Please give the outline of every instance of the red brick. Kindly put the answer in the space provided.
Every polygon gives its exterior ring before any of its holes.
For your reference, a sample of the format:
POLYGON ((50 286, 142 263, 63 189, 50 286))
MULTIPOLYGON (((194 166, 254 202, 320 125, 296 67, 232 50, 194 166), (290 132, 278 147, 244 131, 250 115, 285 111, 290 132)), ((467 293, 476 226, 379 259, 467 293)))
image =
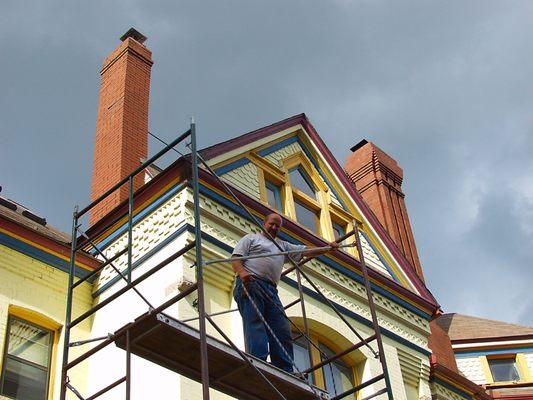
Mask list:
POLYGON ((419 277, 424 281, 423 272, 419 259, 409 219, 405 205, 404 194, 401 188, 403 177, 403 171, 396 161, 370 141, 355 150, 347 159, 344 168, 357 189, 411 265, 419 277))
MULTIPOLYGON (((141 158, 146 158, 148 151, 148 114, 151 67, 153 63, 150 51, 143 45, 130 37, 124 40, 105 60, 102 67, 96 131, 91 198, 94 200, 104 193, 115 184, 135 170, 141 163, 141 158)), ((115 193, 92 210, 90 217, 91 225, 105 215, 128 196, 128 188, 126 184, 115 193)), ((143 184, 143 177, 140 173, 134 180, 135 190, 143 184)))

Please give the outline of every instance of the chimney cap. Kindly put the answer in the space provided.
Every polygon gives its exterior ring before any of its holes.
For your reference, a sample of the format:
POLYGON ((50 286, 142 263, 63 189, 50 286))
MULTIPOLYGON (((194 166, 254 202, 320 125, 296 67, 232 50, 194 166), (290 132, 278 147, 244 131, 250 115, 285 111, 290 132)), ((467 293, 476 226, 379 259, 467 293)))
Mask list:
POLYGON ((120 40, 123 41, 130 37, 142 44, 147 40, 147 39, 148 38, 134 28, 132 26, 127 32, 120 37, 120 40))
POLYGON ((351 148, 349 149, 353 152, 355 152, 360 148, 367 144, 369 142, 365 139, 362 139, 362 140, 351 148))

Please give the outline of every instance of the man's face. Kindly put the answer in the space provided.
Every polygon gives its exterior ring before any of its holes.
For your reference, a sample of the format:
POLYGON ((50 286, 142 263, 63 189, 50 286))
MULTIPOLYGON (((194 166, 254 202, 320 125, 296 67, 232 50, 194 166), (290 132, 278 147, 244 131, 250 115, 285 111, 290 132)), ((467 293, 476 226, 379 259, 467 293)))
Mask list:
POLYGON ((263 226, 268 233, 273 237, 276 237, 280 228, 282 224, 282 220, 280 216, 276 214, 270 214, 265 220, 263 226))

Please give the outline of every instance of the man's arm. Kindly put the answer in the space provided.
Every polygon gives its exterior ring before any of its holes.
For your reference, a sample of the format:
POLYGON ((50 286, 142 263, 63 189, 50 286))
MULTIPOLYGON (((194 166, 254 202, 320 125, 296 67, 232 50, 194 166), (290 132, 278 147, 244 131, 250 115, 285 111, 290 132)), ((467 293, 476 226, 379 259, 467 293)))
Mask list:
MULTIPOLYGON (((231 260, 232 267, 235 273, 240 277, 241 281, 245 284, 254 280, 254 277, 247 271, 245 269, 241 260, 233 260, 232 262, 231 260)), ((236 256, 240 256, 242 255, 236 254, 233 255, 236 256)))
POLYGON ((310 251, 306 251, 305 256, 308 257, 314 257, 322 255, 335 250, 339 248, 339 243, 335 242, 331 242, 327 244, 332 248, 330 249, 317 249, 313 250, 312 248, 308 250, 312 250, 310 251))

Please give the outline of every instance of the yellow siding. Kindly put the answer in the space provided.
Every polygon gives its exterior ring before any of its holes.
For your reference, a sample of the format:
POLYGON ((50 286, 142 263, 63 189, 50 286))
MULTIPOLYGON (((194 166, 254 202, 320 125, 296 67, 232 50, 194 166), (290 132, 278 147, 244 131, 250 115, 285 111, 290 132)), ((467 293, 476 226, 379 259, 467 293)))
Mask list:
MULTIPOLYGON (((27 310, 27 319, 31 321, 31 315, 38 313, 48 320, 53 321, 56 326, 63 326, 65 315, 68 274, 7 247, 0 245, 0 349, 3 355, 8 316, 10 307, 19 311, 17 315, 25 317, 19 310, 27 310)), ((63 338, 61 337, 53 355, 51 377, 51 388, 50 399, 59 397, 63 338)), ((91 288, 90 284, 84 284, 76 289, 73 310, 74 315, 78 315, 87 310, 92 305, 91 288)), ((86 372, 83 365, 73 370, 69 375, 74 384, 84 389, 86 372)), ((72 330, 73 340, 89 338, 90 323, 86 321, 72 330)), ((70 353, 74 356, 80 351, 75 349, 70 353)), ((32 321, 38 324, 38 320, 32 321)))

